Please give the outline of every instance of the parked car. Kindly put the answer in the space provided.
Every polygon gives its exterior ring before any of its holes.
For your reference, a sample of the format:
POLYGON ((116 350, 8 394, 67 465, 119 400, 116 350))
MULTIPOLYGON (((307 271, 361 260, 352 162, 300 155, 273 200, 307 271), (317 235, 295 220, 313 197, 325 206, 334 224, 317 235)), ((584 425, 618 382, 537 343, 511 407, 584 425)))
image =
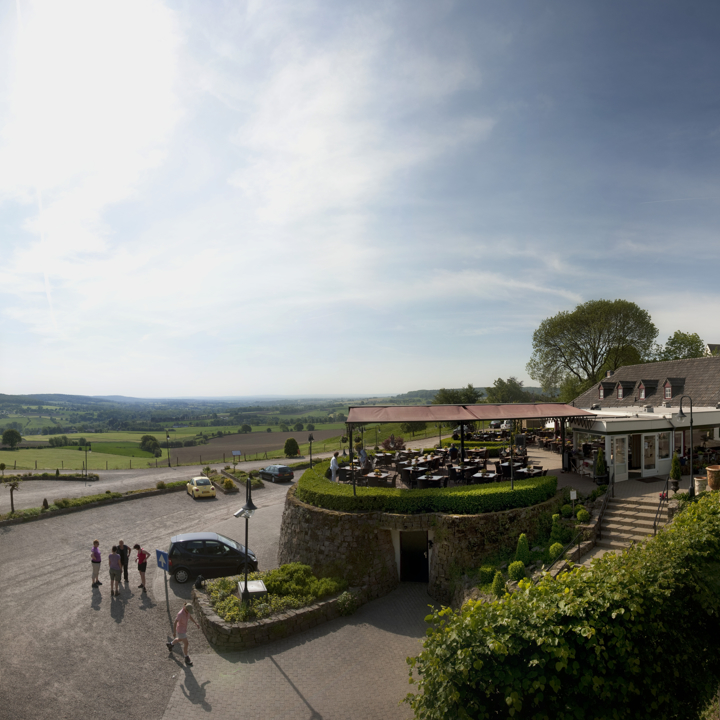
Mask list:
POLYGON ((498 420, 494 420, 490 421, 490 428, 493 429, 500 429, 502 424, 502 421, 498 420))
POLYGON ((195 499, 199 497, 216 497, 216 489, 208 478, 204 476, 199 476, 191 479, 186 485, 187 493, 195 499))
POLYGON ((249 571, 253 572, 258 570, 258 562, 254 553, 239 542, 213 532, 182 534, 172 537, 168 553, 169 559, 169 571, 178 583, 185 583, 193 576, 201 575, 206 578, 227 576, 244 573, 246 563, 249 571))
POLYGON ((512 428, 512 421, 506 420, 505 422, 504 420, 500 426, 501 431, 502 430, 511 430, 512 428))
POLYGON ((274 483, 280 481, 292 481, 294 478, 294 473, 289 467, 282 465, 271 465, 259 471, 260 478, 274 483))

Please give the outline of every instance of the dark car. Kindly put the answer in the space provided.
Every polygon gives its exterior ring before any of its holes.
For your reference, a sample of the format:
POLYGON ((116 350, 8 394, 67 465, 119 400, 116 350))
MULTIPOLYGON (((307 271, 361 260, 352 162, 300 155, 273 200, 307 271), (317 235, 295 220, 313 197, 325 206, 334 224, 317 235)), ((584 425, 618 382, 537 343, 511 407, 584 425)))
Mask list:
POLYGON ((168 552, 169 558, 169 571, 178 583, 185 583, 193 576, 201 575, 205 577, 220 577, 244 573, 246 563, 250 571, 257 571, 258 563, 255 554, 240 543, 224 536, 210 532, 180 534, 171 538, 171 544, 168 552))
POLYGON ((294 473, 289 467, 282 465, 272 465, 258 471, 261 478, 272 482, 285 481, 292 481, 294 478, 294 473))

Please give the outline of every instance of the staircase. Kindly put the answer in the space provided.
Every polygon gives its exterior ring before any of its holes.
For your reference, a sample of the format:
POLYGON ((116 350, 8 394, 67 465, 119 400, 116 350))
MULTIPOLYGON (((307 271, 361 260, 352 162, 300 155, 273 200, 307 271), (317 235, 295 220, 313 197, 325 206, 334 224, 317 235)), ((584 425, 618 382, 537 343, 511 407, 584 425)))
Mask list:
MULTIPOLYGON (((583 564, 589 564, 591 559, 602 556, 606 552, 619 552, 628 547, 634 542, 643 541, 648 535, 653 536, 653 526, 658 508, 658 500, 641 499, 617 498, 610 498, 601 523, 601 533, 593 551, 583 559, 583 564)), ((663 508, 658 519, 658 530, 667 523, 667 509, 663 508)))
MULTIPOLYGON (((602 521, 601 532, 601 539, 597 540, 596 545, 602 548, 616 550, 621 550, 629 546, 633 541, 638 542, 643 540, 649 535, 653 535, 653 525, 658 507, 658 501, 639 499, 625 499, 617 498, 610 498, 602 521)), ((661 516, 659 526, 664 525, 666 518, 661 516)))

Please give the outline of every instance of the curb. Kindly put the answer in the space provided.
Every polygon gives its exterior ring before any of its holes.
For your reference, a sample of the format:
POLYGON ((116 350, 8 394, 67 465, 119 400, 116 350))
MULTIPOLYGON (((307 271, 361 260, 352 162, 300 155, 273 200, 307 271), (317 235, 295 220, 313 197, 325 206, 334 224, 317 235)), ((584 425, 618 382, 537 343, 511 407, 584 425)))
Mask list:
POLYGON ((186 487, 171 488, 150 490, 146 492, 140 492, 136 491, 129 495, 126 495, 120 498, 113 498, 106 500, 93 502, 79 507, 63 508, 54 511, 43 513, 39 515, 19 518, 14 518, 0 521, 0 527, 16 525, 50 518, 105 506, 121 503, 127 501, 177 492, 186 491, 186 487))

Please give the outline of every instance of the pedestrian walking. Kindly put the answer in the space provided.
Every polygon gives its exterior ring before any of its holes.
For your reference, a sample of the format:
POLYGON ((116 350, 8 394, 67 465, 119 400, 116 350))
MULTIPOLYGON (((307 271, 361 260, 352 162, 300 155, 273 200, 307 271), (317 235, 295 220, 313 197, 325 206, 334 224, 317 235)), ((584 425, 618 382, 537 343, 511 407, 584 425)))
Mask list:
POLYGON ((137 543, 133 547, 137 552, 136 560, 141 579, 141 583, 138 587, 146 593, 145 580, 145 574, 147 566, 147 560, 150 555, 137 543))
POLYGON ((117 546, 112 546, 111 552, 108 556, 109 570, 111 585, 111 596, 119 596, 119 590, 121 578, 121 558, 117 551, 118 550, 117 546))
POLYGON ((332 482, 336 482, 338 473, 339 467, 338 461, 339 451, 335 451, 330 463, 331 477, 332 482))
POLYGON ((192 616, 193 607, 191 603, 185 603, 182 608, 178 613, 174 625, 175 638, 171 641, 166 643, 169 652, 172 653, 173 647, 176 643, 180 643, 184 653, 186 666, 192 666, 193 664, 189 656, 189 643, 187 637, 187 626, 189 618, 199 629, 198 624, 192 616))
POLYGON ((117 547, 117 551, 120 556, 124 577, 125 583, 129 582, 128 573, 128 568, 129 558, 131 553, 131 549, 126 545, 125 545, 123 540, 120 540, 117 547))
POLYGON ((99 576, 101 561, 101 554, 99 550, 99 542, 97 539, 93 541, 93 547, 91 550, 92 578, 92 587, 95 588, 103 584, 99 580, 99 576))

